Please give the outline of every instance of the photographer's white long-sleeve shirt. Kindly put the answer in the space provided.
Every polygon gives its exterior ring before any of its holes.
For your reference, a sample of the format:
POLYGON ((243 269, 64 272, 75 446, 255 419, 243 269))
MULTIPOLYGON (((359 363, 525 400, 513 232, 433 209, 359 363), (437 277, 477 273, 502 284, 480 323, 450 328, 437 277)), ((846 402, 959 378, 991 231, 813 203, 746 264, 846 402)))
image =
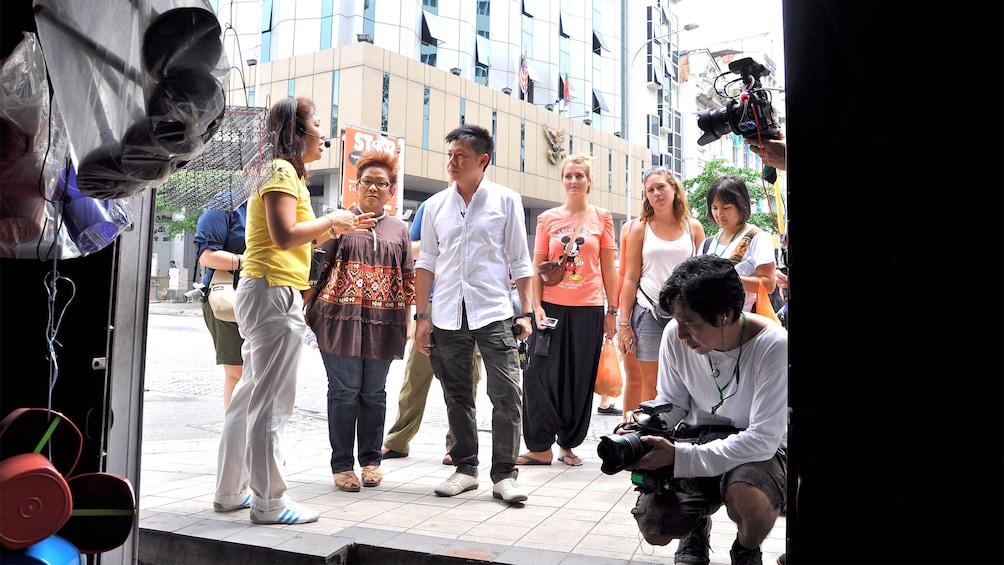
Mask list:
POLYGON ((690 426, 721 425, 744 429, 740 433, 699 445, 675 441, 674 476, 683 478, 718 476, 743 463, 765 461, 773 457, 778 448, 787 446, 788 404, 787 400, 788 378, 787 331, 773 321, 746 343, 739 347, 726 352, 713 351, 710 355, 715 367, 720 371, 719 383, 724 384, 733 376, 739 359, 738 382, 725 387, 721 395, 711 374, 707 356, 697 354, 677 337, 677 322, 674 318, 666 326, 660 351, 657 400, 672 403, 675 409, 661 416, 673 428, 681 419, 690 426), (714 415, 710 410, 720 402, 723 396, 727 397, 714 415))

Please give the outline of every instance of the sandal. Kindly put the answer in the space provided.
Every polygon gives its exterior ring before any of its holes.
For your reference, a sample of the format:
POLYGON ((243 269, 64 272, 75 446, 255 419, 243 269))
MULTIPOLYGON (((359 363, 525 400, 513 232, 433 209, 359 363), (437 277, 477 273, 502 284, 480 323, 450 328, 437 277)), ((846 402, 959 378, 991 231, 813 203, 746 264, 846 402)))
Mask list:
MULTIPOLYGON (((381 482, 383 477, 379 465, 371 465, 362 467, 362 478, 363 486, 370 487, 378 486, 381 482)), ((358 482, 357 484, 357 491, 358 489, 358 482)))
POLYGON ((348 492, 359 492, 360 488, 360 482, 354 471, 350 470, 334 474, 333 477, 335 486, 340 490, 348 492))

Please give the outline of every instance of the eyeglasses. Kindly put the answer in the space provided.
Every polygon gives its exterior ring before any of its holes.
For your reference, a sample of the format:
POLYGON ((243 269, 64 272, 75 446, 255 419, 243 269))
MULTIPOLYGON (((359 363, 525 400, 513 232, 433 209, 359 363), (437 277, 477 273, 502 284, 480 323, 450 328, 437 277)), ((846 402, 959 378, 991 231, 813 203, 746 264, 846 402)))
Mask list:
POLYGON ((380 189, 384 189, 388 188, 391 184, 390 182, 381 180, 377 181, 369 177, 365 177, 358 180, 358 185, 364 188, 367 188, 374 184, 380 189))
POLYGON ((655 166, 643 172, 642 177, 643 183, 652 173, 661 173, 670 172, 669 169, 663 166, 655 166))

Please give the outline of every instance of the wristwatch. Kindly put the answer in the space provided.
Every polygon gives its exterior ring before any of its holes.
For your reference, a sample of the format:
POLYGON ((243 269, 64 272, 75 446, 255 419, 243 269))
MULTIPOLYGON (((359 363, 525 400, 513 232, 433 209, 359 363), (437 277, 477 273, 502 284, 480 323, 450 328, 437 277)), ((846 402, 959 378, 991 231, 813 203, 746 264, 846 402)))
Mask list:
POLYGON ((421 313, 415 313, 413 319, 416 321, 420 319, 428 319, 429 317, 428 313, 424 312, 419 312, 421 313))

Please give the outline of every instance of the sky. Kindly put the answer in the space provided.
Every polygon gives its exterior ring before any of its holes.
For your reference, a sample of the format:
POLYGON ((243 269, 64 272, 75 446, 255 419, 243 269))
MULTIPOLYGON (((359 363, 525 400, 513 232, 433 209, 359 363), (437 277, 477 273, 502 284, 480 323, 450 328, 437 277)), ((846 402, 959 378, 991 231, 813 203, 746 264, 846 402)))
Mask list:
POLYGON ((700 25, 697 29, 681 32, 678 41, 681 49, 695 49, 703 47, 722 48, 729 47, 735 40, 764 32, 769 32, 776 52, 773 57, 777 65, 777 79, 783 85, 783 55, 782 0, 682 0, 675 6, 680 26, 692 23, 700 25))

